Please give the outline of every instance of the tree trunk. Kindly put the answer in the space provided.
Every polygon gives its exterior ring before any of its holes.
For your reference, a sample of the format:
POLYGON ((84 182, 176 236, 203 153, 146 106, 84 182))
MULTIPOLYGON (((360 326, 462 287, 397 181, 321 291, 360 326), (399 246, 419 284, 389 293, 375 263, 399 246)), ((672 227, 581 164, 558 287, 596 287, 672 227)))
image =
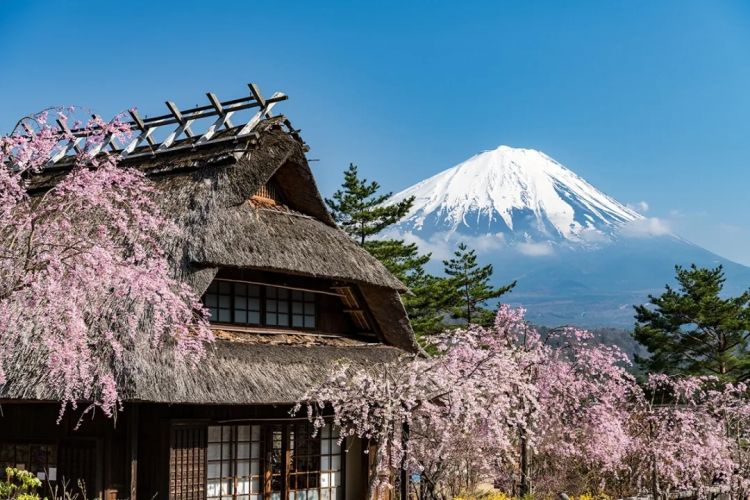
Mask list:
POLYGON ((369 500, 380 500, 380 492, 383 490, 379 483, 382 479, 380 476, 380 470, 381 455, 380 448, 381 444, 379 442, 373 446, 371 444, 369 453, 374 454, 371 459, 368 482, 368 496, 369 500))
POLYGON ((530 451, 527 437, 525 431, 522 430, 520 442, 521 448, 521 476, 519 496, 523 497, 531 494, 530 465, 530 451))
MULTIPOLYGON (((402 463, 400 473, 400 492, 399 490, 401 500, 408 500, 409 486, 409 476, 408 471, 406 467, 407 463, 402 463)), ((402 429, 402 446, 404 450, 408 450, 409 432, 409 428, 408 424, 404 423, 402 429)))
MULTIPOLYGON (((661 497, 661 493, 658 479, 657 462, 656 458, 654 454, 652 454, 651 486, 652 500, 659 500, 661 497)), ((653 429, 653 423, 650 423, 649 426, 650 433, 653 437, 654 432, 653 429)))

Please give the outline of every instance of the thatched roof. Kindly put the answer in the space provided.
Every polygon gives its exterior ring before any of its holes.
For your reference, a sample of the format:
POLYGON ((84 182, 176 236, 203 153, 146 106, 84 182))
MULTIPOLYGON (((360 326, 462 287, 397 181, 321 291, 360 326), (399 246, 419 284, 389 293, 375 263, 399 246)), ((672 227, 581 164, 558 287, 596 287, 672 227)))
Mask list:
MULTIPOLYGON (((175 363, 159 352, 152 351, 140 356, 134 363, 126 384, 121 389, 121 394, 125 400, 176 404, 181 403, 204 404, 289 404, 300 400, 308 390, 323 382, 337 362, 365 368, 372 365, 396 360, 404 352, 397 348, 380 344, 367 344, 355 341, 319 342, 290 339, 286 342, 230 339, 223 337, 207 348, 206 359, 194 367, 175 363)), ((28 400, 57 401, 60 396, 53 381, 49 379, 42 366, 34 367, 39 360, 37 355, 33 364, 23 364, 23 369, 9 371, 9 382, 0 391, 0 400, 28 400)))
MULTIPOLYGON (((128 372, 120 382, 124 399, 170 403, 231 404, 289 403, 295 401, 327 375, 333 363, 342 360, 365 366, 395 359, 401 353, 418 349, 399 294, 406 288, 375 259, 340 230, 328 214, 305 157, 303 143, 278 128, 278 119, 270 119, 257 128, 259 134, 253 142, 225 144, 125 161, 128 165, 144 170, 157 185, 165 214, 185 230, 179 241, 170 241, 168 247, 176 274, 191 285, 197 294, 203 294, 221 267, 241 268, 319 278, 356 285, 376 324, 380 343, 369 344, 351 339, 308 339, 280 342, 283 336, 269 337, 222 337, 208 348, 206 358, 196 370, 175 365, 161 353, 142 349, 130 359, 128 372), (254 206, 248 200, 272 178, 281 191, 286 205, 283 210, 254 206)), ((53 400, 60 398, 37 353, 32 347, 22 349, 6 366, 8 381, 0 390, 0 399, 53 400)), ((64 167, 40 174, 33 181, 34 189, 43 191, 65 173, 64 167)))
POLYGON ((416 343, 399 295, 407 289, 385 267, 338 228, 328 214, 305 157, 303 145, 268 121, 255 146, 248 149, 218 149, 140 163, 139 167, 148 171, 163 194, 164 209, 184 230, 185 240, 174 243, 173 253, 178 269, 198 294, 202 294, 221 267, 245 268, 335 280, 358 284, 385 342, 409 350, 416 350, 416 343), (247 201, 272 177, 282 191, 287 207, 284 211, 255 206, 247 201))

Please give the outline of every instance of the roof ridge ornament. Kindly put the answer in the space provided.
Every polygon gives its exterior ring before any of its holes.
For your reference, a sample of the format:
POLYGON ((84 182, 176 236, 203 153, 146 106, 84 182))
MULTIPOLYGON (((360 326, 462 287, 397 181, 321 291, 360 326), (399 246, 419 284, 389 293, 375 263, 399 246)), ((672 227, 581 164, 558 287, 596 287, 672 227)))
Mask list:
MULTIPOLYGON (((249 83, 249 96, 224 101, 220 101, 214 93, 206 93, 209 104, 181 110, 173 101, 165 101, 169 113, 149 118, 142 118, 136 109, 128 110, 131 120, 125 123, 131 131, 126 140, 108 133, 103 140, 92 146, 89 152, 95 155, 107 149, 121 159, 155 155, 178 150, 189 150, 228 141, 235 141, 257 135, 256 128, 262 121, 273 117, 271 111, 277 103, 289 99, 283 92, 276 92, 268 98, 264 98, 256 84, 249 83), (251 114, 249 119, 235 126, 231 121, 240 111, 257 109, 256 113, 251 114), (204 119, 215 117, 213 123, 204 119), (158 131, 163 138, 156 139, 158 131), (208 125, 203 131, 201 125, 208 125)), ((52 167, 66 159, 86 150, 88 136, 96 135, 97 127, 69 129, 64 116, 57 121, 60 140, 59 148, 50 158, 46 166, 52 167)), ((299 134, 288 119, 280 117, 282 128, 296 140, 304 144, 299 134)), ((25 128, 26 135, 34 132, 25 128)))

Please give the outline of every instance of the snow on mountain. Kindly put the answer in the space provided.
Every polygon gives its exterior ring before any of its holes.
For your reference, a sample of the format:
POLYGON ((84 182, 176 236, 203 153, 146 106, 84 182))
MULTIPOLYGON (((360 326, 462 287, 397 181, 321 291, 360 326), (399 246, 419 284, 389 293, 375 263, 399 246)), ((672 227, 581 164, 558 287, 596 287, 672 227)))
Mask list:
POLYGON ((580 243, 611 236, 617 229, 628 223, 643 219, 641 215, 598 190, 573 172, 543 153, 535 150, 501 146, 494 150, 482 152, 455 166, 402 191, 392 197, 392 201, 399 201, 411 196, 415 197, 412 209, 398 227, 399 231, 427 234, 437 231, 457 232, 464 234, 503 234, 511 240, 522 241, 564 241, 580 243))
POLYGON ((727 274, 727 293, 738 293, 750 286, 750 269, 722 258, 671 233, 668 226, 658 219, 645 217, 598 190, 566 167, 539 151, 501 146, 494 150, 482 152, 455 166, 408 188, 392 197, 395 202, 414 195, 414 204, 408 215, 384 236, 399 237, 418 244, 423 252, 432 252, 430 270, 439 274, 442 268, 441 260, 450 256, 460 241, 477 250, 481 262, 494 264, 494 284, 501 285, 516 280, 519 285, 503 300, 528 307, 528 317, 537 323, 551 326, 569 323, 584 326, 606 326, 633 327, 633 304, 645 302, 649 293, 660 293, 665 283, 673 281, 674 265, 724 266, 727 274))

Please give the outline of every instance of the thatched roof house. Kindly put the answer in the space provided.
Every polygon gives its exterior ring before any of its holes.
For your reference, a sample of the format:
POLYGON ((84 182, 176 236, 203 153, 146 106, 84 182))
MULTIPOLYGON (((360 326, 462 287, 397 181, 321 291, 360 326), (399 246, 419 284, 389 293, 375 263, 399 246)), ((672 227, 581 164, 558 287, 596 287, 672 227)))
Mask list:
MULTIPOLYGON (((54 426, 58 389, 30 354, 14 360, 0 394, 6 408, 5 424, 0 427, 0 465, 22 465, 55 480, 64 474, 88 477, 90 491, 111 497, 212 498, 247 500, 305 494, 309 498, 359 498, 363 487, 361 458, 355 454, 343 457, 329 434, 312 438, 307 422, 288 419, 288 408, 327 375, 333 364, 341 360, 364 366, 391 360, 404 352, 418 348, 399 296, 406 288, 377 261, 340 230, 328 214, 305 156, 306 146, 284 117, 269 117, 269 104, 254 92, 251 99, 221 102, 213 113, 203 110, 173 113, 175 121, 161 116, 163 122, 177 124, 201 113, 214 117, 241 105, 261 107, 253 127, 225 125, 206 140, 194 135, 159 148, 159 144, 137 143, 122 149, 123 163, 143 170, 157 185, 166 214, 184 229, 184 238, 170 245, 176 273, 194 288, 211 311, 217 339, 199 368, 174 367, 160 352, 138 356, 121 388, 126 404, 126 423, 113 430, 101 420, 77 431, 66 424, 54 426)), ((35 179, 35 189, 43 190, 66 172, 64 160, 35 179)), ((133 118, 147 140, 149 128, 160 124, 133 118)))

